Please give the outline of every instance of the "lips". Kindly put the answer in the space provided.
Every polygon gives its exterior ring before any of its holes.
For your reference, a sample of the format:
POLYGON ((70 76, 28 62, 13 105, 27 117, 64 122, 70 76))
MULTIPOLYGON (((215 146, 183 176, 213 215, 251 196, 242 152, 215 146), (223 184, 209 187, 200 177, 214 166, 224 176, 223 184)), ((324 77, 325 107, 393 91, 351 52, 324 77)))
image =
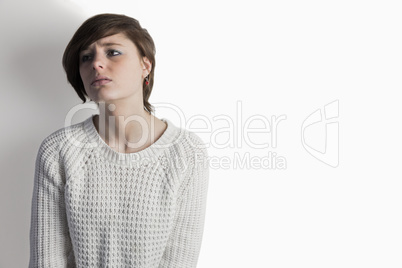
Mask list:
POLYGON ((97 76, 91 83, 91 85, 95 86, 99 85, 103 85, 108 83, 112 81, 111 79, 105 76, 97 76))

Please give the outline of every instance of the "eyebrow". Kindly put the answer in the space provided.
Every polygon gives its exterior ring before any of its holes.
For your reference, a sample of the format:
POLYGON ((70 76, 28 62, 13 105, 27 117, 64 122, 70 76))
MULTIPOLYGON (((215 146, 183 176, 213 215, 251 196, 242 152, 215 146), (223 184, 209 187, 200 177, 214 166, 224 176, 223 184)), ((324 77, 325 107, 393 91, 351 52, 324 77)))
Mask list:
POLYGON ((107 46, 111 46, 115 45, 122 46, 122 45, 118 43, 109 42, 107 43, 101 43, 100 46, 103 47, 107 46))
MULTIPOLYGON (((99 44, 99 46, 104 47, 113 46, 115 45, 120 46, 124 46, 118 43, 108 42, 107 43, 103 43, 99 44)), ((81 50, 81 52, 85 51, 89 49, 89 46, 87 46, 87 47, 81 50)))

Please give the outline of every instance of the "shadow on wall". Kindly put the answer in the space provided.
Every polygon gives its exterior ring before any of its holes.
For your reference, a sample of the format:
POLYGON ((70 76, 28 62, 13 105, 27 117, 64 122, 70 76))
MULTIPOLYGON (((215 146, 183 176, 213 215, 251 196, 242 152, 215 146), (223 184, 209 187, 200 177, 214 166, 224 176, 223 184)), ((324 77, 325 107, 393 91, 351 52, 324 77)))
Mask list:
POLYGON ((1 166, 0 209, 2 216, 0 223, 1 250, 0 267, 27 267, 29 260, 29 234, 35 159, 40 142, 53 131, 57 129, 54 122, 62 124, 60 120, 73 103, 81 102, 72 88, 67 82, 61 61, 64 50, 73 33, 87 17, 81 8, 67 0, 52 0, 20 1, 0 0, 0 23, 1 31, 0 76, 2 95, 2 123, 0 144, 1 148, 0 162, 1 166))
POLYGON ((25 1, 24 5, 17 1, 13 2, 7 1, 0 4, 1 8, 1 25, 7 25, 2 31, 2 35, 7 42, 11 42, 12 46, 7 46, 7 52, 3 61, 7 67, 7 79, 13 82, 18 87, 24 88, 23 95, 31 101, 35 101, 39 98, 55 96, 62 93, 61 87, 68 85, 61 63, 62 55, 67 44, 72 35, 75 31, 85 19, 85 16, 80 8, 70 1, 62 0, 55 1, 47 0, 40 0, 38 1, 25 1))

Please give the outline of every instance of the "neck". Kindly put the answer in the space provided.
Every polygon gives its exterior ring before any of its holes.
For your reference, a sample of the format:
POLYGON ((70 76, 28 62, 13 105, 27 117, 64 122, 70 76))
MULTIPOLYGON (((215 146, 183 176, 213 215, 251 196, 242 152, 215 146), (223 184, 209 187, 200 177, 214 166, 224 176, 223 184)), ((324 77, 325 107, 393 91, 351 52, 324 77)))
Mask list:
POLYGON ((95 125, 98 132, 105 142, 116 151, 126 153, 135 152, 139 151, 153 143, 155 139, 154 135, 155 123, 155 117, 143 109, 136 109, 134 105, 128 109, 119 105, 103 103, 99 103, 99 108, 100 112, 99 116, 95 116, 95 125))

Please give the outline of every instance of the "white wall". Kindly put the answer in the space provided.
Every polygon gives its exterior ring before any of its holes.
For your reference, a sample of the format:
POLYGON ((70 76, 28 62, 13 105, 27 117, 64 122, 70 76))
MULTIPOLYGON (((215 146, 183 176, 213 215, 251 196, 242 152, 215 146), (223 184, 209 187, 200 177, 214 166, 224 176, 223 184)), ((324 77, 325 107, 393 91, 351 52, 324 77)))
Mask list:
MULTIPOLYGON (((79 1, 55 0, 19 1, 1 0, 0 5, 1 48, 0 59, 1 119, 0 255, 0 267, 27 267, 29 256, 29 237, 30 211, 36 153, 43 138, 63 126, 66 114, 81 101, 67 82, 61 64, 62 53, 73 33, 86 18, 97 13, 122 13, 137 18, 153 37, 157 47, 155 84, 150 103, 167 103, 177 106, 185 116, 184 122, 171 110, 157 106, 157 117, 167 117, 186 128, 202 127, 206 120, 210 123, 211 133, 199 133, 204 140, 211 143, 209 151, 212 161, 205 233, 198 268, 232 267, 402 267, 401 171, 398 167, 401 148, 401 108, 400 101, 402 61, 401 9, 397 1, 222 1, 100 1, 91 0, 82 5, 79 1), (264 127, 264 121, 273 124, 275 116, 283 120, 277 122, 275 133, 251 133, 248 140, 237 128, 253 118, 250 128, 264 127), (276 165, 259 168, 259 160, 266 164, 270 153, 276 165), (214 136, 232 122, 235 130, 214 136), (258 149, 250 143, 269 143, 268 148, 258 149), (320 118, 317 109, 322 109, 331 119, 320 118), (246 166, 240 169, 235 160, 246 159, 246 166), (226 142, 231 142, 233 147, 218 148, 226 142), (287 164, 281 169, 280 161, 287 164)), ((79 114, 74 120, 80 122, 87 115, 79 114)))

